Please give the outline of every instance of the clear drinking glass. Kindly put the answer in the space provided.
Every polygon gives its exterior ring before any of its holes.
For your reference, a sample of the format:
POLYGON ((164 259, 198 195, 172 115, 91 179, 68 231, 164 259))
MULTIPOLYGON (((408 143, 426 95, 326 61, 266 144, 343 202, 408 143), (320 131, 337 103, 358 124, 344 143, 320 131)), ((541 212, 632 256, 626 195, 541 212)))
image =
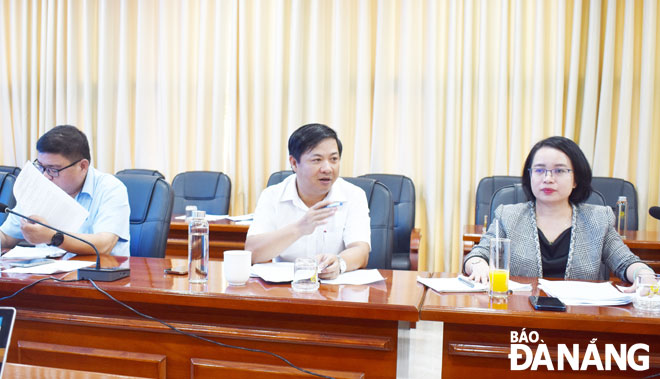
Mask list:
POLYGON ((627 226, 628 204, 626 196, 619 196, 616 205, 617 205, 616 226, 617 233, 623 238, 626 238, 627 226))
POLYGON ((194 205, 189 205, 185 207, 185 219, 186 223, 190 224, 190 220, 192 219, 193 213, 195 211, 197 211, 197 207, 194 205))
POLYGON ((508 294, 509 284, 510 260, 510 239, 504 238, 492 238, 490 242, 489 278, 489 293, 492 298, 506 298, 508 294))
POLYGON ((312 292, 318 290, 319 286, 318 271, 318 264, 315 258, 297 258, 294 263, 294 278, 292 282, 292 289, 297 292, 312 292))
POLYGON ((205 211, 194 211, 189 224, 188 243, 188 259, 189 267, 188 272, 189 278, 189 282, 194 283, 202 283, 207 281, 208 277, 209 253, 209 225, 205 218, 205 211))
POLYGON ((633 301, 634 307, 641 310, 655 312, 660 312, 660 274, 653 274, 649 273, 641 273, 635 278, 636 292, 633 301))

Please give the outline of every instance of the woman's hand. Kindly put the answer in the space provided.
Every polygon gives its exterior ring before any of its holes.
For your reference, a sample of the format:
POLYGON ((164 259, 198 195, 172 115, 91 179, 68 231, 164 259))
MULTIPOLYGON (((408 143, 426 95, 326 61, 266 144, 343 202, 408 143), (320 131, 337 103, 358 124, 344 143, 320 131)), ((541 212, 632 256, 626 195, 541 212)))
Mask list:
POLYGON ((469 279, 479 283, 487 284, 489 280, 489 266, 487 262, 483 259, 478 257, 474 257, 469 260, 466 264, 466 272, 469 276, 468 275, 469 279))

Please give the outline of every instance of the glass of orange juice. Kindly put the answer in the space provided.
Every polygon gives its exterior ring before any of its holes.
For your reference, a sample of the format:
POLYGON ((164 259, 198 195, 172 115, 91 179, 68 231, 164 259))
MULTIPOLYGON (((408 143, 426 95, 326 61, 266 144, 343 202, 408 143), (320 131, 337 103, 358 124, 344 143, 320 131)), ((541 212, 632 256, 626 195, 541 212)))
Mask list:
POLYGON ((509 286, 510 258, 510 239, 504 238, 493 238, 490 242, 489 278, 489 293, 492 298, 506 298, 508 294, 509 286))

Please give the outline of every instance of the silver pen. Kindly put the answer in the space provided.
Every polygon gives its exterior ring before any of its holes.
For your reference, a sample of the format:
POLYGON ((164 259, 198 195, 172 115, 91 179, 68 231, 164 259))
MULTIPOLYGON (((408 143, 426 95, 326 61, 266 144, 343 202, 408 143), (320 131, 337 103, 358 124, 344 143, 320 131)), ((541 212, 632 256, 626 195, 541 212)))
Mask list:
POLYGON ((474 282, 462 276, 458 276, 458 280, 465 284, 471 288, 474 288, 475 285, 474 282))

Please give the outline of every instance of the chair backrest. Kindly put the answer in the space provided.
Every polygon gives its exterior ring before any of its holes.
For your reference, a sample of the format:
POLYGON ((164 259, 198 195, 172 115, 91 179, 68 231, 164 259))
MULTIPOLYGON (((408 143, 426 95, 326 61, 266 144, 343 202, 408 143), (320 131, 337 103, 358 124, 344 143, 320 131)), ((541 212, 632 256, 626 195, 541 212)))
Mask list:
POLYGON ((171 186, 164 180, 156 176, 133 174, 117 174, 116 177, 123 182, 127 189, 130 207, 130 248, 131 256, 152 257, 164 257, 171 218, 174 194, 171 186))
POLYGON ((0 172, 3 172, 11 174, 15 176, 17 176, 20 174, 21 170, 21 168, 13 166, 0 166, 0 172))
POLYGON ((186 205, 193 205, 197 206, 198 210, 204 210, 207 214, 222 215, 228 214, 231 190, 231 180, 227 175, 221 172, 207 171, 190 171, 177 174, 172 181, 172 186, 175 194, 173 212, 175 214, 184 214, 186 205))
POLYGON ((403 175, 381 174, 368 174, 359 177, 371 178, 384 184, 389 190, 392 196, 394 207, 394 245, 392 265, 392 269, 398 269, 409 270, 411 265, 410 258, 410 240, 415 221, 415 190, 413 181, 409 178, 403 175))
POLYGON ((521 176, 489 176, 481 179, 477 187, 476 193, 475 218, 475 224, 479 225, 483 225, 484 221, 484 216, 490 215, 490 204, 493 194, 499 189, 506 186, 518 183, 521 183, 521 176))
MULTIPOLYGON (((491 200, 490 210, 488 224, 489 226, 493 219, 495 211, 499 205, 506 204, 513 204, 525 202, 527 201, 521 182, 516 184, 503 187, 496 191, 491 200)), ((597 205, 606 205, 605 198, 597 191, 595 189, 585 203, 597 205)))
POLYGON ((277 184, 281 182, 287 177, 293 174, 293 170, 283 170, 285 171, 280 171, 272 173, 270 176, 267 183, 267 186, 271 186, 277 184))
POLYGON ((121 174, 135 174, 153 176, 163 179, 165 179, 165 176, 157 170, 149 169, 141 169, 134 168, 130 169, 127 169, 121 170, 116 173, 116 175, 121 174))
POLYGON ((371 250, 367 267, 368 268, 390 269, 392 264, 392 257, 394 246, 394 210, 392 196, 388 189, 384 184, 373 179, 358 177, 360 178, 345 177, 343 179, 361 188, 366 194, 370 212, 371 240, 371 250))
POLYGON ((634 185, 630 182, 619 178, 601 177, 592 177, 592 185, 593 189, 601 193, 605 199, 606 205, 612 207, 616 216, 617 212, 617 208, 616 204, 619 196, 626 196, 628 205, 627 230, 638 230, 638 221, 639 217, 638 210, 638 205, 637 192, 634 185))
MULTIPOLYGON (((15 176, 9 173, 5 172, 0 172, 0 203, 5 204, 12 209, 16 205, 16 201, 13 192, 13 187, 16 180, 15 176)), ((0 213, 0 226, 6 219, 8 214, 4 213, 0 213)))

